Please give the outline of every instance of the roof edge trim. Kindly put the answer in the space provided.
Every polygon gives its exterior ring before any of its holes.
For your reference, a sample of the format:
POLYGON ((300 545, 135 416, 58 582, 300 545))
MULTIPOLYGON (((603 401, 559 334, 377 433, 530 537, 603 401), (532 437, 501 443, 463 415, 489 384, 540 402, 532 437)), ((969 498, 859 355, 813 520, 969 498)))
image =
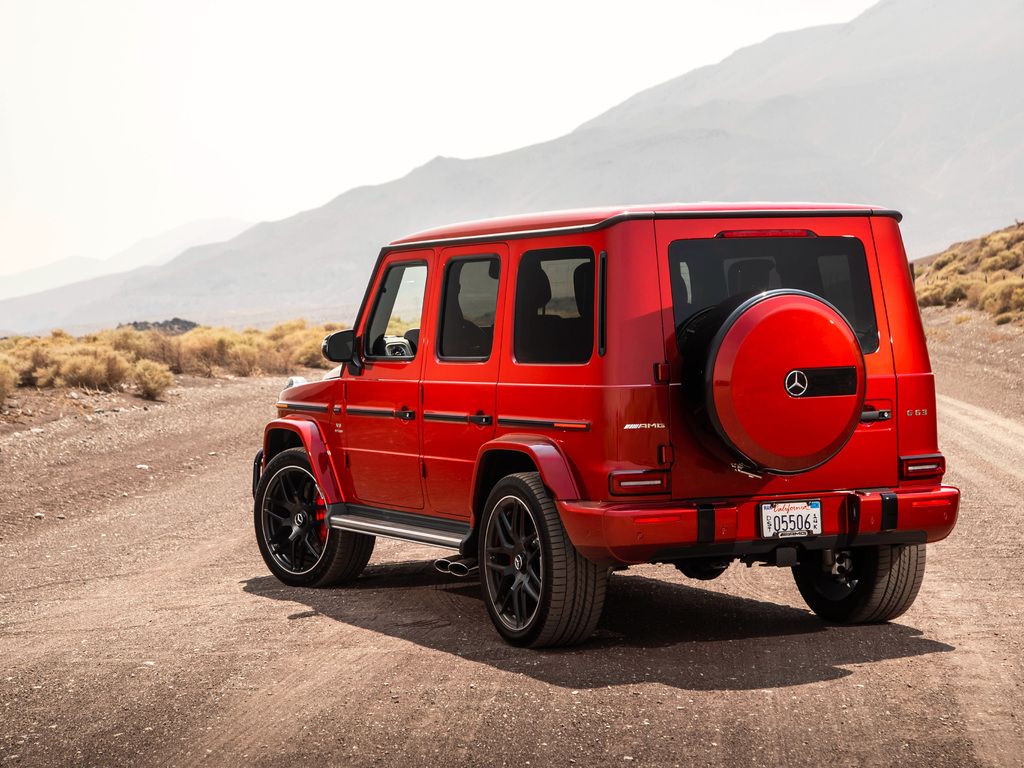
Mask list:
POLYGON ((902 221, 903 217, 899 211, 891 209, 765 209, 759 210, 684 211, 628 211, 613 215, 596 223, 588 224, 490 233, 400 242, 386 245, 382 248, 382 253, 401 250, 447 245, 460 245, 543 236, 581 234, 601 230, 626 221, 664 219, 726 219, 791 217, 796 218, 880 216, 902 221))

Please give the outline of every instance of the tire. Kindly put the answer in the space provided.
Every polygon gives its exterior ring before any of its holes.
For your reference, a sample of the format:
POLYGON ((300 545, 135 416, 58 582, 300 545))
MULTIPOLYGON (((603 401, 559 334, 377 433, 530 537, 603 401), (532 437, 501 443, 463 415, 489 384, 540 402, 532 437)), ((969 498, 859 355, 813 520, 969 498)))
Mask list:
POLYGON ((921 544, 856 548, 850 550, 851 572, 846 581, 839 581, 823 568, 820 554, 810 553, 806 560, 793 567, 793 574, 800 593, 811 610, 828 621, 847 624, 883 623, 902 615, 910 608, 917 596, 924 577, 926 558, 926 546, 921 544))
POLYGON ((597 565, 580 555, 569 540, 553 502, 536 471, 507 475, 498 482, 488 497, 481 519, 478 540, 478 557, 484 603, 498 633, 511 645, 533 648, 576 645, 583 642, 593 633, 602 612, 608 578, 608 569, 597 565))
POLYGON ((376 537, 331 529, 326 524, 326 505, 321 491, 315 480, 307 454, 302 448, 293 448, 277 454, 267 465, 257 486, 254 507, 254 523, 257 542, 262 556, 270 572, 286 585, 298 587, 325 587, 339 585, 352 581, 363 571, 373 551, 376 537))
POLYGON ((704 581, 708 581, 718 578, 726 571, 731 563, 729 559, 703 558, 693 558, 674 562, 675 567, 688 578, 704 581))

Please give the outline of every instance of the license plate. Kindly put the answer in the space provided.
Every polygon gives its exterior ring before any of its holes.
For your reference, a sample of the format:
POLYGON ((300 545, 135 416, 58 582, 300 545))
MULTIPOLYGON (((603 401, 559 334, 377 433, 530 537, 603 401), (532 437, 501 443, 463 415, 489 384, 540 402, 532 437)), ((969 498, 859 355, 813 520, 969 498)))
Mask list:
POLYGON ((822 534, 821 500, 810 500, 808 501, 790 501, 762 503, 760 506, 761 530, 763 538, 780 538, 799 537, 822 534))

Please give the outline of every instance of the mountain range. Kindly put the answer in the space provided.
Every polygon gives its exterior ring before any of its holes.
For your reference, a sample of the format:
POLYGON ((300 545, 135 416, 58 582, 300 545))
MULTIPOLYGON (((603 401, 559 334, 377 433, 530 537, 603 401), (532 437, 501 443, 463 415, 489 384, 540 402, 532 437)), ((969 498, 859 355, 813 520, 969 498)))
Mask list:
POLYGON ((594 205, 699 200, 803 200, 863 202, 903 210, 905 237, 911 257, 929 254, 953 241, 1002 226, 1024 213, 1024 46, 1020 45, 1024 6, 1019 0, 884 0, 850 22, 780 34, 722 60, 642 92, 555 140, 476 160, 438 157, 393 182, 351 189, 318 208, 254 226, 225 242, 193 246, 162 266, 92 280, 0 302, 0 327, 32 332, 58 326, 73 330, 176 315, 206 323, 263 324, 290 317, 351 321, 379 247, 391 239, 432 225, 503 214, 594 205))
POLYGON ((0 300, 44 291, 99 276, 124 272, 142 267, 162 265, 177 256, 184 250, 198 244, 228 240, 248 228, 251 223, 229 218, 219 218, 194 221, 139 241, 124 250, 106 258, 70 257, 18 272, 0 276, 0 300))

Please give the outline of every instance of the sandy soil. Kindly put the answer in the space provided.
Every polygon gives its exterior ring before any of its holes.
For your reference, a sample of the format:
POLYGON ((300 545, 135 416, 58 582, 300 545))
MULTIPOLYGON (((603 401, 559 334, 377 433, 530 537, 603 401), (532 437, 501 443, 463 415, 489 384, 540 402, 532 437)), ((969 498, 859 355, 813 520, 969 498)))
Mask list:
POLYGON ((928 322, 940 392, 940 430, 952 481, 965 491, 960 526, 947 541, 930 548, 926 581, 913 610, 891 625, 847 628, 827 626, 807 612, 786 570, 735 567, 714 583, 689 582, 669 566, 645 566, 614 575, 601 628, 590 645, 567 651, 526 652, 497 640, 478 596, 478 584, 436 575, 429 564, 439 551, 381 540, 365 576, 351 590, 287 590, 267 574, 251 535, 250 460, 281 383, 278 379, 217 382, 177 389, 164 404, 147 407, 130 397, 103 414, 90 403, 0 429, 0 765, 298 765, 309 763, 392 766, 545 765, 1019 765, 1024 753, 1024 678, 1021 606, 1024 590, 1016 573, 1024 482, 1024 339, 1018 329, 996 328, 980 318, 930 312, 928 322))

